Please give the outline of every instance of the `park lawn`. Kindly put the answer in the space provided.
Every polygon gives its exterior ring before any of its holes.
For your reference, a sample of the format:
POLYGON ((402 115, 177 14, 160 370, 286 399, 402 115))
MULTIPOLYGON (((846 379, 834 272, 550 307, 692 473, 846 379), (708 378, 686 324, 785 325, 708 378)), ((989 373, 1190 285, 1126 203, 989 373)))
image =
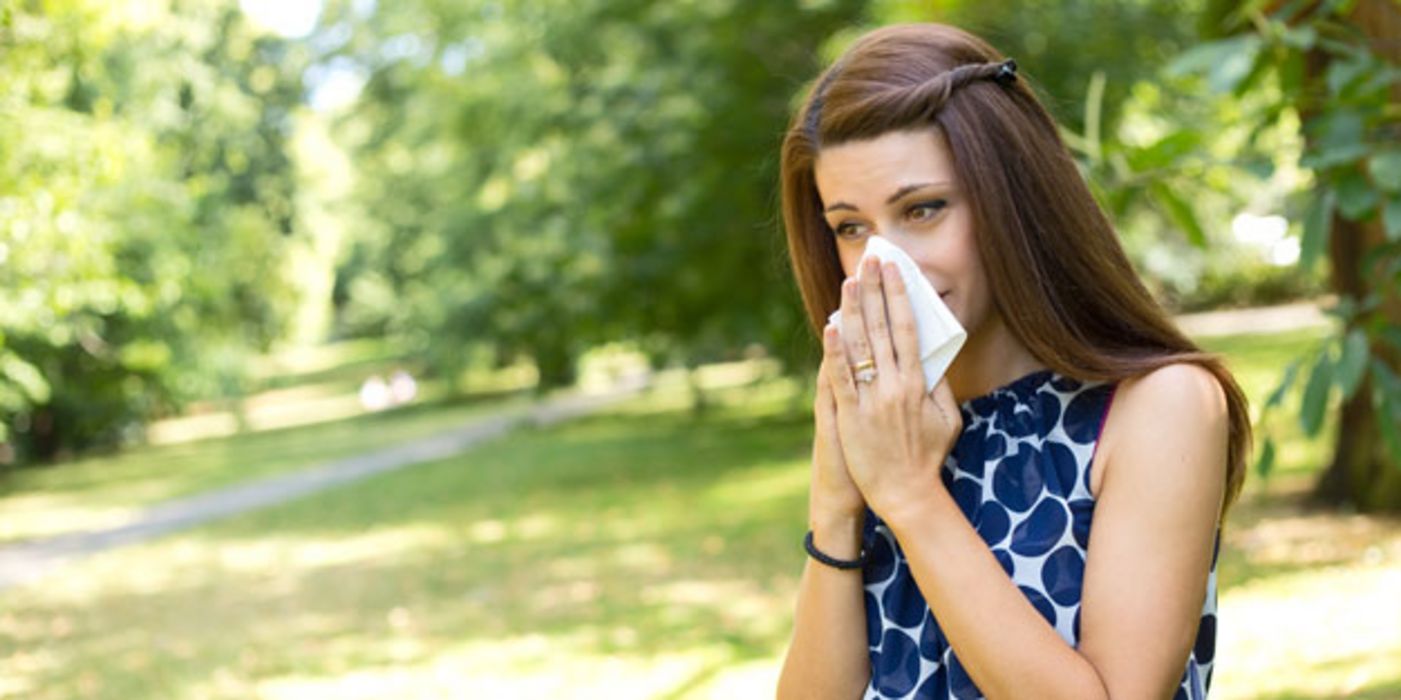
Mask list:
POLYGON ((340 419, 181 443, 135 447, 108 455, 92 456, 57 465, 26 468, 0 476, 0 545, 76 531, 119 526, 160 501, 309 467, 324 461, 389 448, 411 439, 453 429, 480 415, 521 410, 531 402, 528 395, 517 390, 474 394, 452 399, 438 398, 379 413, 363 413, 340 419))
MULTIPOLYGON (((43 698, 200 697, 204 698, 501 697, 716 698, 769 697, 790 629, 793 597, 801 567, 811 423, 807 386, 780 379, 710 392, 712 410, 699 419, 689 413, 684 385, 671 384, 598 415, 550 428, 524 429, 458 456, 78 562, 32 586, 0 593, 0 689, 0 696, 43 698)), ((1401 525, 1391 519, 1302 513, 1295 503, 1312 470, 1287 459, 1304 451, 1283 451, 1280 470, 1267 489, 1252 480, 1226 534, 1221 563, 1221 624, 1213 698, 1393 697, 1401 694, 1401 634, 1394 591, 1401 589, 1401 525)), ((1238 342, 1232 355, 1253 397, 1246 369, 1282 342, 1269 343, 1238 342)))

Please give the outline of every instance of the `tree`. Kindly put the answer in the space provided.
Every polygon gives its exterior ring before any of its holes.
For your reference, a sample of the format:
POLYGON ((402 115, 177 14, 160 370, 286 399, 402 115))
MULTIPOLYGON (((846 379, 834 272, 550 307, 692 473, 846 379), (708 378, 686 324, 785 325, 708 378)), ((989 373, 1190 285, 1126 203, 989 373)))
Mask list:
POLYGON ((282 332, 289 294, 278 268, 287 232, 293 227, 291 167, 283 151, 289 110, 301 100, 299 56, 287 43, 250 33, 233 2, 183 2, 179 14, 132 12, 117 4, 81 1, 0 5, 0 151, 0 380, 0 437, 6 461, 51 458, 64 452, 138 438, 145 419, 174 411, 183 400, 237 388, 242 353, 264 346, 282 332))
MULTIPOLYGON (((1365 511, 1401 511, 1401 298, 1401 106, 1401 8, 1384 0, 1252 3, 1218 2, 1208 15, 1208 28, 1221 38, 1193 50, 1197 56, 1222 58, 1212 69, 1221 88, 1240 93, 1273 78, 1278 94, 1256 118, 1265 125, 1292 113, 1299 117, 1307 146, 1299 164, 1312 170, 1316 180, 1305 217, 1300 264, 1306 270, 1327 253, 1330 282, 1341 302, 1329 311, 1341 321, 1338 332, 1289 366, 1263 408, 1266 412, 1279 405, 1288 390, 1305 377, 1299 419, 1307 434, 1316 435, 1335 393, 1341 400, 1338 435, 1333 456, 1313 495, 1315 503, 1346 504, 1365 511)), ((1273 441, 1266 436, 1256 468, 1267 475, 1273 459, 1273 441)))
POLYGON ((798 365, 811 350, 776 220, 777 154, 793 92, 817 71, 817 47, 838 28, 858 18, 863 3, 850 0, 811 6, 802 2, 712 4, 592 0, 544 8, 533 2, 443 6, 437 3, 382 3, 362 18, 348 5, 332 6, 323 31, 351 33, 334 58, 349 60, 368 76, 359 104, 343 118, 339 129, 361 166, 362 227, 340 283, 348 332, 389 332, 407 340, 447 374, 477 344, 505 362, 524 354, 535 359, 544 389, 571 381, 576 356, 593 343, 636 338, 656 363, 718 358, 759 342, 798 365))

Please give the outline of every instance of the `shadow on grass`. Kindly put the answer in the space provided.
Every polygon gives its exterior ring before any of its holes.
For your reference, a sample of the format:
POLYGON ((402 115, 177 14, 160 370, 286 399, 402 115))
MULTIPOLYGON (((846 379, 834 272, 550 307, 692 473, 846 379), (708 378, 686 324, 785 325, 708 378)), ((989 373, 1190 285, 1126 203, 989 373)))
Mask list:
POLYGON ((792 584, 800 571, 811 416, 730 414, 720 407, 702 421, 671 413, 648 417, 596 416, 556 428, 523 430, 461 456, 391 474, 285 506, 254 512, 181 536, 99 556, 74 574, 105 581, 88 595, 48 597, 41 591, 23 591, 0 606, 0 645, 10 649, 49 648, 55 664, 24 675, 29 686, 55 697, 82 695, 73 668, 101 681, 102 697, 147 696, 150 676, 188 687, 233 664, 236 676, 265 679, 290 674, 334 677, 352 669, 428 664, 444 650, 465 644, 485 647, 544 634, 553 651, 589 658, 623 656, 640 660, 707 649, 716 658, 682 677, 666 697, 679 697, 733 663, 772 657, 790 633, 792 584), (140 571, 145 583, 123 581, 123 573, 140 571), (67 627, 62 639, 53 639, 54 620, 67 627), (410 636, 414 652, 390 642, 410 636))
MULTIPOLYGON (((1393 664, 1379 677, 1369 677, 1358 684, 1346 683, 1347 690, 1331 693, 1321 693, 1316 690, 1292 690, 1264 693, 1253 696, 1252 700, 1320 700, 1324 699, 1373 700, 1395 700, 1401 697, 1401 665, 1393 664)), ((1376 661, 1376 655, 1357 654, 1350 656, 1330 659, 1309 665, 1298 674, 1303 678, 1324 674, 1344 674, 1350 669, 1363 668, 1376 661)))
POLYGON ((1318 474, 1297 474, 1278 477, 1264 489, 1247 493, 1233 509, 1225 533, 1218 573, 1218 585, 1223 590, 1262 583, 1328 567, 1355 564, 1401 536, 1401 516, 1382 514, 1353 514, 1311 504, 1308 498, 1318 474))
MULTIPOLYGON (((657 697, 682 698, 703 687, 732 664, 771 659, 780 653, 791 631, 792 597, 801 567, 812 415, 785 410, 792 401, 726 403, 723 394, 703 421, 681 411, 605 413, 552 428, 523 429, 460 456, 392 473, 304 500, 230 519, 190 533, 103 555, 58 575, 94 582, 88 591, 29 589, 0 599, 0 660, 17 668, 35 698, 152 696, 190 690, 220 672, 255 681, 293 676, 335 678, 356 670, 432 667, 444 660, 505 675, 568 673, 561 667, 622 658, 643 667, 702 650, 704 659, 686 666, 657 697), (46 663, 12 664, 27 649, 45 649, 46 663), (75 668, 102 692, 82 692, 75 668)), ((1320 564, 1261 560, 1229 533, 1248 533, 1288 514, 1293 491, 1273 489, 1235 512, 1223 550, 1222 588, 1289 575, 1320 564)), ((1386 697, 1387 679, 1361 697, 1386 697)))
POLYGON ((413 404, 385 412, 365 414, 308 425, 271 429, 178 444, 135 448, 122 453, 88 456, 62 465, 33 465, 0 473, 0 498, 35 488, 60 488, 66 493, 76 494, 120 484, 113 472, 193 481, 192 486, 203 488, 211 484, 196 479, 233 464, 248 465, 249 470, 260 470, 264 466, 325 459, 329 448, 341 443, 350 453, 388 446, 428 418, 440 425, 444 414, 459 414, 462 409, 484 407, 528 396, 523 392, 516 390, 485 392, 413 404))

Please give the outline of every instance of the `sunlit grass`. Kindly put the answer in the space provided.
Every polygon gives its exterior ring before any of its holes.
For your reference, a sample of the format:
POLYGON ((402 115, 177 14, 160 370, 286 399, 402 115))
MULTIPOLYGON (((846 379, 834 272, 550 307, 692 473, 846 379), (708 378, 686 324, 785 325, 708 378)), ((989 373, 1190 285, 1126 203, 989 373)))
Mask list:
POLYGON ((285 429, 261 431, 186 443, 135 448, 112 455, 91 457, 52 467, 29 468, 6 474, 0 485, 0 505, 6 517, 0 519, 0 543, 123 524, 143 509, 160 501, 306 467, 327 460, 392 447, 404 441, 457 427, 483 414, 521 409, 531 401, 526 394, 512 393, 499 395, 489 394, 406 406, 395 410, 285 429))
POLYGON ((801 461, 808 422, 783 410, 789 398, 776 382, 765 410, 743 389, 714 391, 711 414, 697 422, 686 412, 658 411, 641 420, 638 407, 556 428, 525 430, 464 455, 78 563, 38 585, 0 597, 0 658, 27 697, 476 697, 529 697, 567 690, 570 697, 661 697, 741 663, 757 674, 781 643, 801 552, 794 550, 806 488, 801 461))
MULTIPOLYGON (((1286 366, 1296 358, 1312 350, 1329 331, 1318 327, 1280 333, 1209 337, 1199 341, 1205 349, 1223 354, 1231 371, 1249 398, 1252 422, 1256 422, 1256 448, 1260 447, 1266 434, 1275 440, 1276 456, 1270 477, 1314 473, 1331 454, 1337 430, 1335 411, 1328 413, 1318 435, 1311 438, 1305 435, 1298 418, 1302 389, 1307 374, 1301 374, 1281 404, 1272 410, 1263 425, 1257 424, 1265 402, 1277 385, 1286 366)), ((1246 479, 1246 492, 1269 487, 1269 479, 1252 472, 1246 479)), ((1338 399, 1335 392, 1332 403, 1336 409, 1338 399)))
MULTIPOLYGON (((801 567, 811 415, 806 383, 729 370, 708 386, 709 411, 694 416, 686 378, 669 374, 656 390, 592 417, 549 428, 524 429, 458 456, 78 562, 31 586, 0 594, 0 693, 23 697, 378 698, 387 697, 770 698, 791 625, 793 596, 801 567)), ((1317 469, 1317 461, 1282 468, 1265 490, 1248 490, 1224 542, 1220 567, 1220 630, 1213 698, 1401 697, 1401 523, 1395 519, 1304 512, 1296 503, 1317 469)), ((1274 354, 1296 338, 1270 342, 1224 339, 1248 392, 1259 402, 1261 367, 1278 367, 1274 354)))

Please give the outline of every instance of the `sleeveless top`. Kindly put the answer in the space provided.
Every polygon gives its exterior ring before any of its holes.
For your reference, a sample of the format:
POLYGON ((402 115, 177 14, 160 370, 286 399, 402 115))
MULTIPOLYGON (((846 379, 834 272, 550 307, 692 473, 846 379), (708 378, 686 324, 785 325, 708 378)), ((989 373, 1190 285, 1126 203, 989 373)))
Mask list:
MULTIPOLYGON (((964 429, 941 470, 942 480, 960 509, 1031 604, 1068 644, 1078 648, 1082 583, 1095 501, 1089 488, 1091 460, 1118 383, 1083 382, 1044 368, 960 405, 964 429)), ((872 677, 864 696, 865 700, 983 698, 961 664, 916 585, 898 542, 886 524, 868 508, 864 516, 868 559, 863 571, 864 597, 872 677)), ((1220 543, 1219 527, 1197 634, 1174 700, 1206 699, 1212 676, 1216 633, 1216 566, 1220 543)))

